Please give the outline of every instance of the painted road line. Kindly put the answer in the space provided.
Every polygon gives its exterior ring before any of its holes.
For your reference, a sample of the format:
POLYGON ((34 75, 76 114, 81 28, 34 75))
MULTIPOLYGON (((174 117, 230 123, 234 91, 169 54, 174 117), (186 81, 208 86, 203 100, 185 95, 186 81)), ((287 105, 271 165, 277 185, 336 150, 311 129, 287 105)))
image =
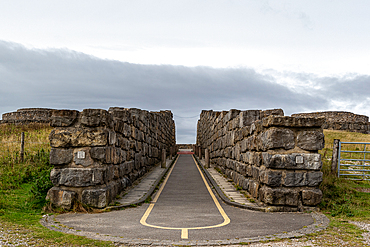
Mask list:
POLYGON ((181 233, 181 238, 184 239, 188 239, 188 229, 186 228, 182 228, 181 233))
POLYGON ((144 214, 140 221, 142 225, 154 228, 172 230, 181 230, 181 238, 184 239, 188 239, 188 230, 194 230, 214 228, 221 227, 226 225, 230 223, 230 219, 229 218, 219 203, 208 184, 202 172, 198 166, 193 156, 194 163, 196 166, 202 178, 205 185, 215 204, 217 208, 222 216, 224 220, 225 221, 221 223, 216 225, 210 226, 197 227, 185 228, 181 228, 165 227, 148 224, 146 221, 155 205, 169 178, 176 164, 178 159, 181 154, 180 154, 175 161, 173 166, 169 172, 161 187, 153 200, 144 214))

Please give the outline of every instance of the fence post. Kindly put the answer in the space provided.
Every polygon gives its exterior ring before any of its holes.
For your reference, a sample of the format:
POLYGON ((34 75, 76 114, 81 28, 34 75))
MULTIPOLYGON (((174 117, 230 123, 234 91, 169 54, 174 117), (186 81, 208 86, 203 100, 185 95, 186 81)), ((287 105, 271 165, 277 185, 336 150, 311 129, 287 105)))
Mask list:
POLYGON ((24 143, 25 135, 23 131, 21 134, 21 142, 20 157, 20 162, 24 162, 24 143))
POLYGON ((166 149, 162 149, 162 157, 161 168, 166 168, 166 149))
POLYGON ((331 171, 333 174, 337 174, 338 159, 339 145, 340 140, 338 139, 334 139, 333 148, 332 158, 331 171))

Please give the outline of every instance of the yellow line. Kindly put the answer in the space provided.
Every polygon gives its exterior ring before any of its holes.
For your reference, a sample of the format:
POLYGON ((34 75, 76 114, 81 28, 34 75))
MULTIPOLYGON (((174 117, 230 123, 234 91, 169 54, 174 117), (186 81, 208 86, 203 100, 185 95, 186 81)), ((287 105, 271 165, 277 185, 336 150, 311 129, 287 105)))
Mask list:
POLYGON ((151 225, 147 224, 146 221, 149 215, 158 199, 160 195, 163 190, 166 183, 167 183, 168 179, 174 168, 180 155, 179 155, 174 163, 174 164, 170 170, 162 185, 146 211, 140 221, 140 223, 146 226, 150 226, 151 228, 151 225))
POLYGON ((187 228, 183 228, 181 232, 181 238, 184 239, 188 239, 188 229, 187 228))
POLYGON ((194 230, 205 229, 221 227, 226 225, 230 223, 230 219, 229 218, 219 203, 208 184, 202 172, 198 166, 197 167, 196 162, 193 156, 193 159, 198 170, 208 191, 212 198, 217 208, 222 216, 224 220, 224 222, 216 225, 211 226, 195 227, 185 228, 181 228, 165 227, 152 225, 147 223, 146 221, 150 214, 161 193, 163 190, 175 166, 180 155, 179 155, 176 160, 173 166, 170 170, 167 176, 158 192, 146 211, 140 221, 141 224, 145 226, 161 229, 176 230, 181 230, 181 238, 184 239, 188 239, 188 230, 194 230))
MULTIPOLYGON (((199 166, 196 165, 201 176, 208 191, 212 198, 220 213, 223 217, 224 218, 224 222, 219 226, 223 226, 226 225, 230 223, 230 219, 229 218, 219 203, 217 199, 213 193, 206 180, 202 172, 199 167, 199 166)), ((193 159, 195 163, 196 164, 195 158, 193 156, 193 159)))

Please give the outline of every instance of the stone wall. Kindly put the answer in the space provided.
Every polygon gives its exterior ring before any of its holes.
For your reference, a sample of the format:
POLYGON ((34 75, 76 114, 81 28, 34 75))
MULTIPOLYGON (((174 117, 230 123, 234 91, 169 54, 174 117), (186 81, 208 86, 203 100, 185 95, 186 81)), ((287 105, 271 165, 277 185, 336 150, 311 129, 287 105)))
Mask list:
POLYGON ((19 109, 15 112, 13 112, 2 114, 2 119, 0 122, 1 123, 24 124, 31 123, 50 123, 51 119, 51 116, 53 109, 43 108, 22 108, 24 109, 19 109))
POLYGON ((194 144, 178 144, 176 145, 177 149, 193 149, 194 148, 194 144))
POLYGON ((197 136, 197 145, 203 149, 209 149, 210 164, 215 166, 250 194, 259 203, 269 207, 273 211, 299 211, 311 209, 321 202, 322 194, 319 188, 323 174, 320 170, 322 166, 321 157, 318 151, 324 147, 324 137, 321 126, 324 122, 324 118, 298 118, 285 116, 281 109, 263 111, 259 110, 251 110, 247 111, 231 110, 227 112, 202 111, 198 121, 197 136))
POLYGON ((370 134, 370 128, 369 117, 364 115, 360 115, 349 112, 339 111, 328 111, 326 112, 302 113, 296 114, 292 114, 291 117, 324 117, 326 120, 322 127, 325 129, 336 130, 340 130, 353 132, 357 132, 361 133, 370 134))
POLYGON ((49 190, 47 198, 56 206, 70 209, 77 200, 87 205, 98 208, 104 208, 127 186, 139 177, 146 173, 150 167, 161 161, 161 149, 166 149, 167 155, 175 150, 175 125, 171 111, 150 112, 138 109, 111 108, 107 111, 99 109, 86 109, 81 112, 70 110, 53 110, 51 114, 51 124, 54 128, 49 136, 51 145, 50 162, 54 167, 50 175, 54 187, 49 190))

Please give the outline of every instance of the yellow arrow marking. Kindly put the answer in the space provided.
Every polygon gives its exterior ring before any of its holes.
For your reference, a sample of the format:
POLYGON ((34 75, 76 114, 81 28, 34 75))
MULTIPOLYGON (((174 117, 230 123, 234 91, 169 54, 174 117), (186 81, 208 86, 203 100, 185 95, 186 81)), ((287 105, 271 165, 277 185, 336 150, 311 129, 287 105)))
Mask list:
MULTIPOLYGON (((202 178, 205 185, 215 204, 218 209, 224 220, 224 222, 223 223, 211 226, 198 227, 184 228, 179 228, 167 227, 157 226, 146 223, 146 221, 150 214, 161 193, 163 190, 175 166, 180 155, 179 155, 176 160, 173 166, 170 170, 167 176, 158 192, 151 203, 146 211, 140 221, 141 224, 145 226, 161 229, 176 230, 181 230, 181 238, 184 239, 188 239, 188 230, 194 230, 205 229, 221 227, 226 225, 230 223, 230 219, 229 218, 219 203, 208 184, 203 174, 200 169, 197 165, 196 166, 202 178)), ((193 158, 193 159, 195 163, 196 164, 194 157, 193 158)))

